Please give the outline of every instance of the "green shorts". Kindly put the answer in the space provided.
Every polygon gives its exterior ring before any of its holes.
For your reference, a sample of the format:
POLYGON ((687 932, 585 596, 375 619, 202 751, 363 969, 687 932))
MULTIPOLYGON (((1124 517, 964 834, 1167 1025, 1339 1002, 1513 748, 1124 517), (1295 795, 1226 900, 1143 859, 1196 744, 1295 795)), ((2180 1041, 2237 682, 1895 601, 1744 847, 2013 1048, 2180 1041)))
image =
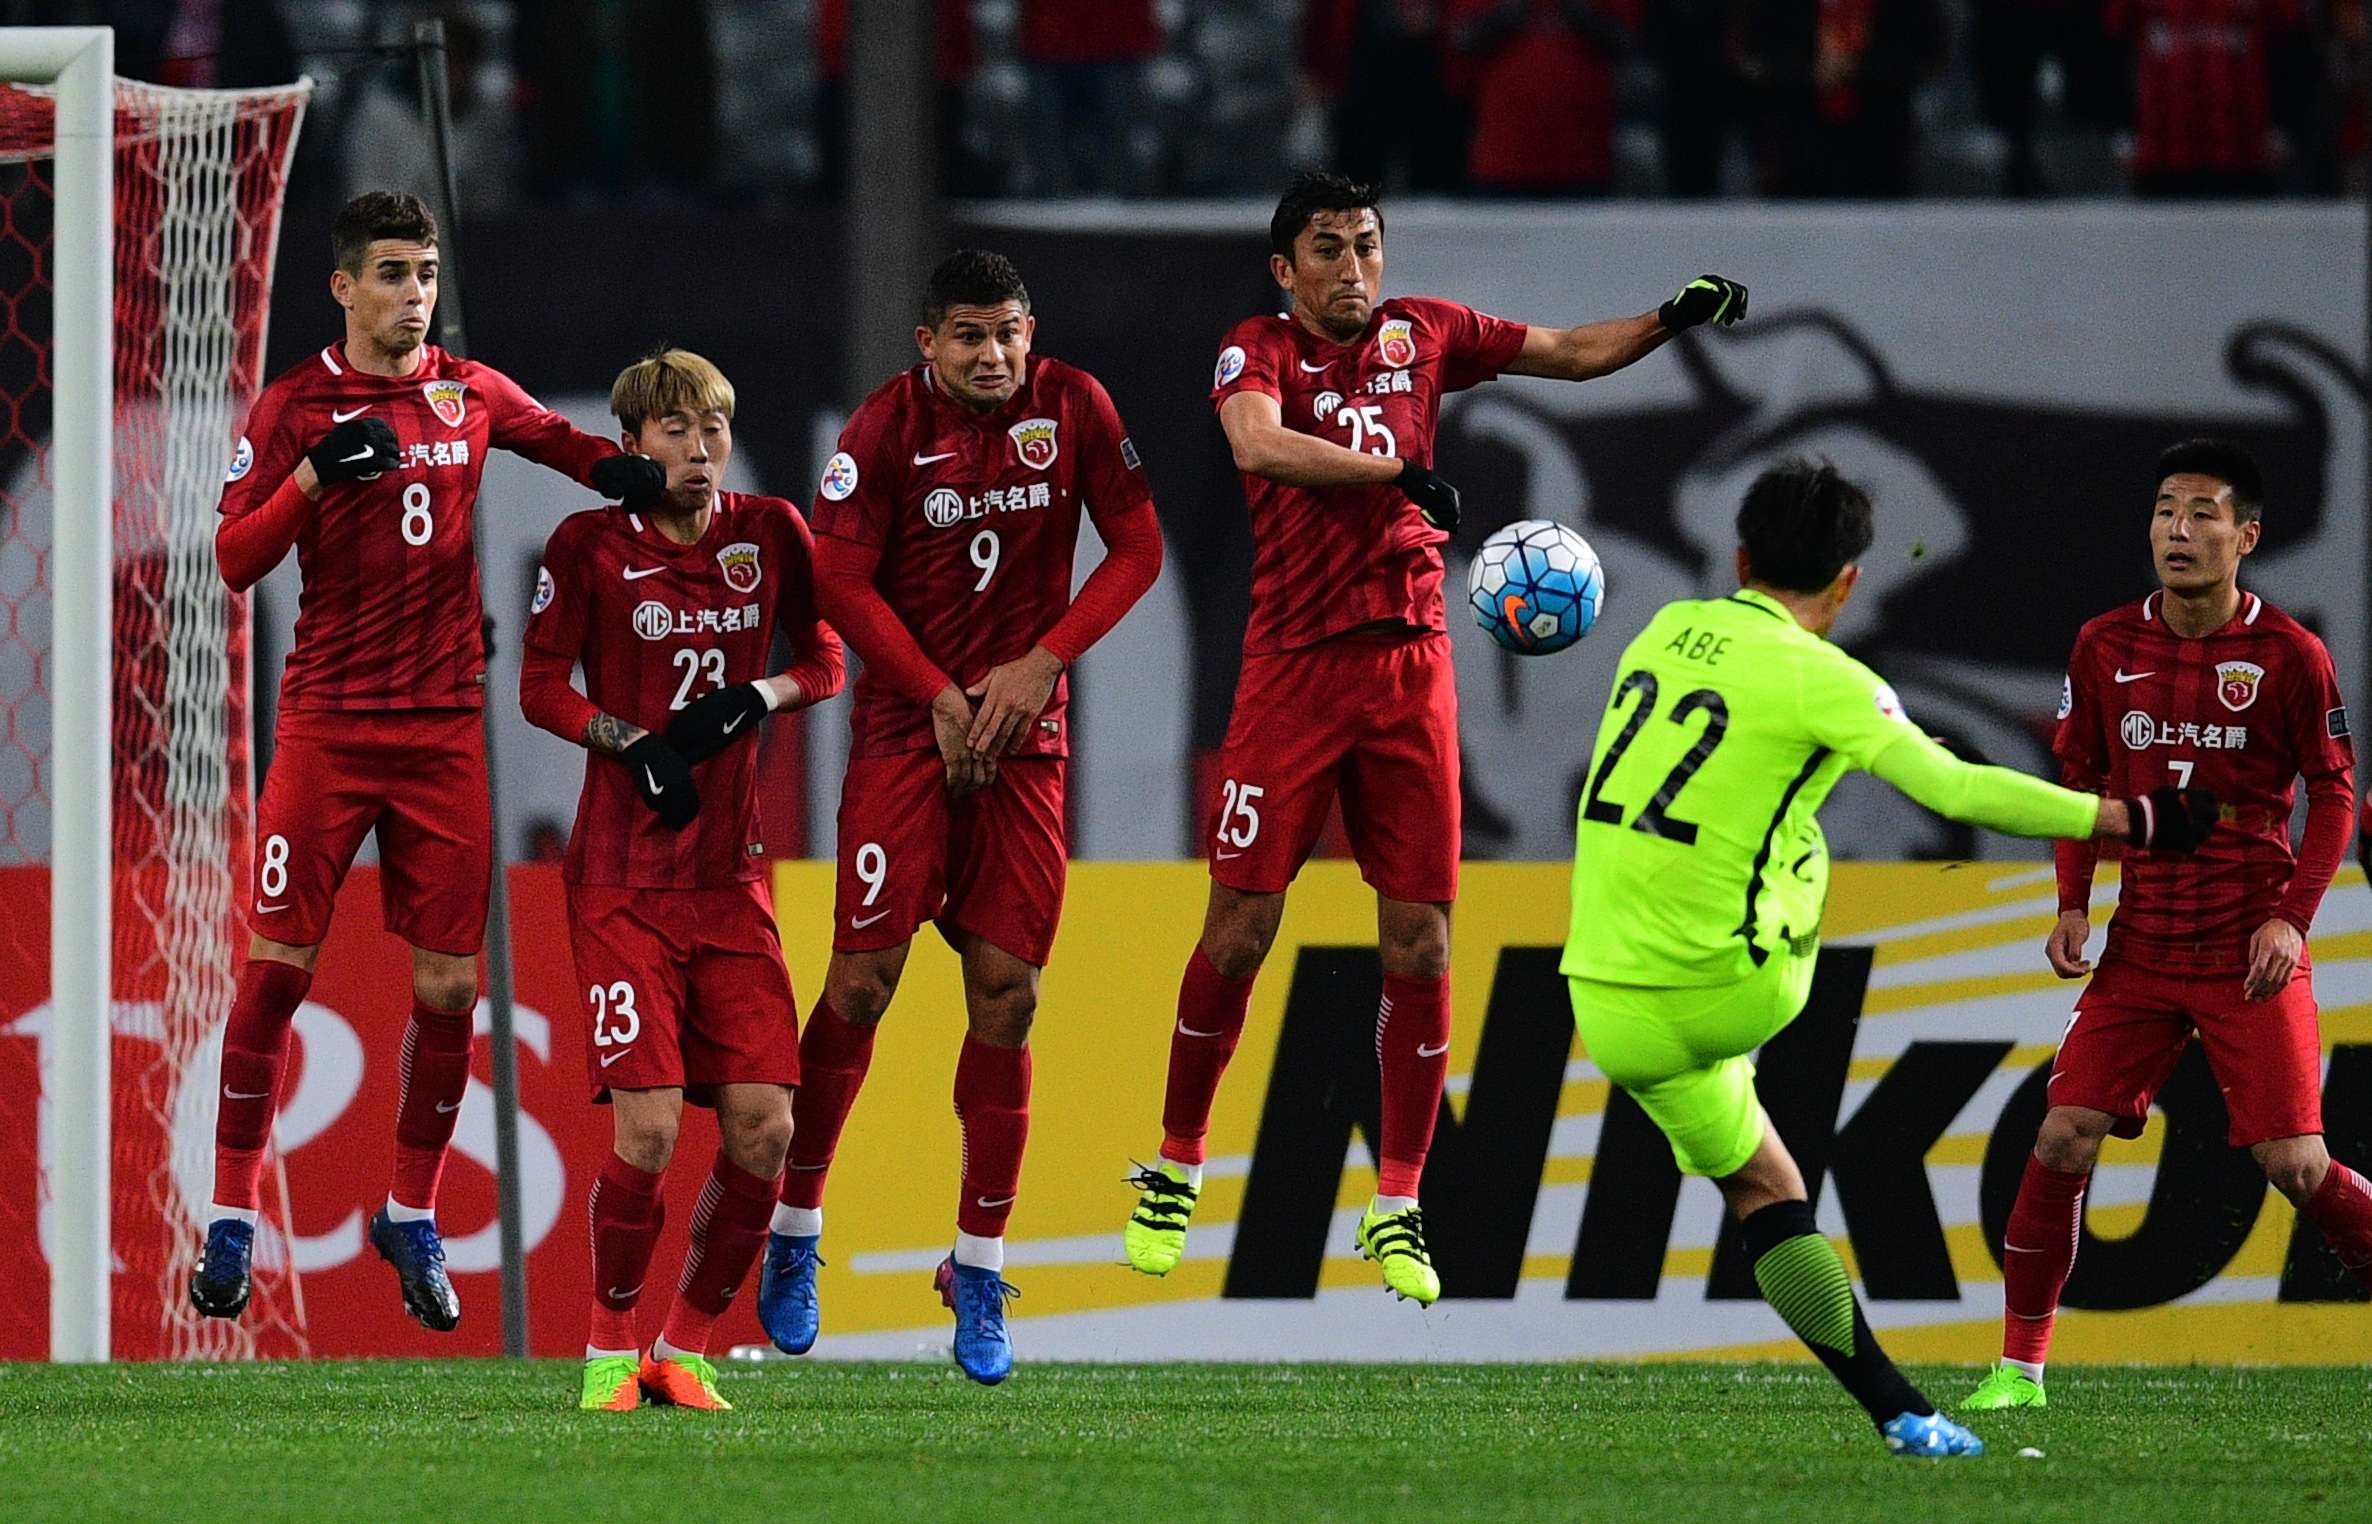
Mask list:
POLYGON ((1610 1081, 1630 1094, 1665 1133, 1683 1173, 1718 1178, 1735 1173, 1749 1161, 1762 1140, 1764 1119, 1753 1085, 1752 1052, 1794 1019, 1805 1003, 1816 959, 1808 957, 1773 958, 1750 977, 1734 984, 1697 987, 1642 987, 1571 978, 1569 984, 1577 1029, 1591 1059, 1610 1081))

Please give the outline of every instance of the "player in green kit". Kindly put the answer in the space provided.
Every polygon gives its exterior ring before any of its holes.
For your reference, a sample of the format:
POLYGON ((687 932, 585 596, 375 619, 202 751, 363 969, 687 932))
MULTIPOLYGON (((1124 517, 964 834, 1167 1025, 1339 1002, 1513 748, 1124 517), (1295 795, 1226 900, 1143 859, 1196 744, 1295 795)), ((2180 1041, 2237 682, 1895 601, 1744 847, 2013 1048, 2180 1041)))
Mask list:
POLYGON ((2166 787, 2138 799, 2103 800, 2004 769, 1963 763, 1908 721, 1888 684, 1825 638, 1855 587, 1873 532, 1870 498, 1828 465, 1791 461, 1758 477, 1738 514, 1738 594, 1666 605, 1626 649, 1596 742, 1578 815, 1571 926, 1563 959, 1579 1032, 1594 1063, 1663 1129, 1683 1172, 1713 1178, 1737 1219, 1763 1296, 1868 1412, 1895 1454, 1936 1457, 1982 1454, 1978 1437, 1941 1415, 1895 1368, 1870 1333, 1839 1255, 1818 1231, 1802 1177, 1756 1098, 1750 1054, 1800 1012, 1813 975, 1829 865, 1816 811, 1847 769, 1867 770, 1944 817, 2027 838, 2118 839, 2159 852, 2195 848, 2217 818, 2212 793, 2166 787))

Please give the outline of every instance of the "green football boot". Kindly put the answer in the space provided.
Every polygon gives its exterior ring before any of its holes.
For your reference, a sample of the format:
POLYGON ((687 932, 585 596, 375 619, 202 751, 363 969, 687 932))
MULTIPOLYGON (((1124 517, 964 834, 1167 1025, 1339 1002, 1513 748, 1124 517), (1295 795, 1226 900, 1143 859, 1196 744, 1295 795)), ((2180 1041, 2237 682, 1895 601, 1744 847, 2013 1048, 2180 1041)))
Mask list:
POLYGON ((1397 1296, 1429 1306, 1440 1297, 1440 1281, 1431 1264, 1423 1232, 1421 1208, 1412 1206, 1390 1214, 1378 1214, 1371 1208, 1363 1214, 1357 1231, 1360 1256, 1378 1262, 1385 1286, 1397 1296))
POLYGON ((630 1411, 638 1407, 640 1398, 639 1361, 633 1354, 590 1358, 585 1362, 580 1408, 584 1410, 630 1411))
POLYGON ((1129 1264, 1139 1273, 1165 1277, 1182 1259, 1187 1228, 1199 1196, 1198 1188, 1188 1183, 1184 1167, 1163 1159, 1156 1167, 1141 1167, 1127 1182, 1142 1191, 1139 1203, 1124 1230, 1124 1248, 1129 1264))
POLYGON ((2043 1385, 2003 1362, 1992 1369, 1972 1394, 1959 1405, 1961 1411, 1992 1411, 2026 1407, 2039 1408, 2047 1406, 2047 1398, 2043 1385))

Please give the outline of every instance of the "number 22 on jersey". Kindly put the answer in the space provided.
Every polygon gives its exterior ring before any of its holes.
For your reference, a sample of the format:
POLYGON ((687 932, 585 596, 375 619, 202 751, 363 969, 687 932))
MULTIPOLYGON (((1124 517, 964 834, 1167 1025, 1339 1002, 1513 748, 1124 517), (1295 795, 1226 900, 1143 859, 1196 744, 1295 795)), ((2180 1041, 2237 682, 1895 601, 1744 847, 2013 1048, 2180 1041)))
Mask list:
MULTIPOLYGON (((1721 743, 1730 722, 1726 699, 1713 689, 1696 689, 1680 697, 1666 717, 1667 723, 1685 727, 1702 714, 1702 730, 1631 823, 1631 828, 1686 845, 1696 844, 1698 823, 1670 814, 1679 796, 1721 743)), ((1607 780, 1655 713, 1661 685, 1653 673, 1642 668, 1627 675, 1618 686, 1610 709, 1620 707, 1627 696, 1637 694, 1625 723, 1593 775, 1583 807, 1583 819, 1621 826, 1626 807, 1605 795, 1607 780)))

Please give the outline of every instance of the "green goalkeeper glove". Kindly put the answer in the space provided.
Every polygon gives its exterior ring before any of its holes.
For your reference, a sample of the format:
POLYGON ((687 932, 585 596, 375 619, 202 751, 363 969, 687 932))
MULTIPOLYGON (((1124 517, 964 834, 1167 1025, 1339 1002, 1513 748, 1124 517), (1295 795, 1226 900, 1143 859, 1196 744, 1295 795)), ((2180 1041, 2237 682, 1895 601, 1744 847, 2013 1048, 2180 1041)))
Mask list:
POLYGON ((1749 289, 1741 283, 1716 275, 1706 274, 1689 283, 1659 309, 1659 319, 1665 328, 1675 333, 1709 322, 1719 327, 1729 327, 1747 316, 1749 289))

